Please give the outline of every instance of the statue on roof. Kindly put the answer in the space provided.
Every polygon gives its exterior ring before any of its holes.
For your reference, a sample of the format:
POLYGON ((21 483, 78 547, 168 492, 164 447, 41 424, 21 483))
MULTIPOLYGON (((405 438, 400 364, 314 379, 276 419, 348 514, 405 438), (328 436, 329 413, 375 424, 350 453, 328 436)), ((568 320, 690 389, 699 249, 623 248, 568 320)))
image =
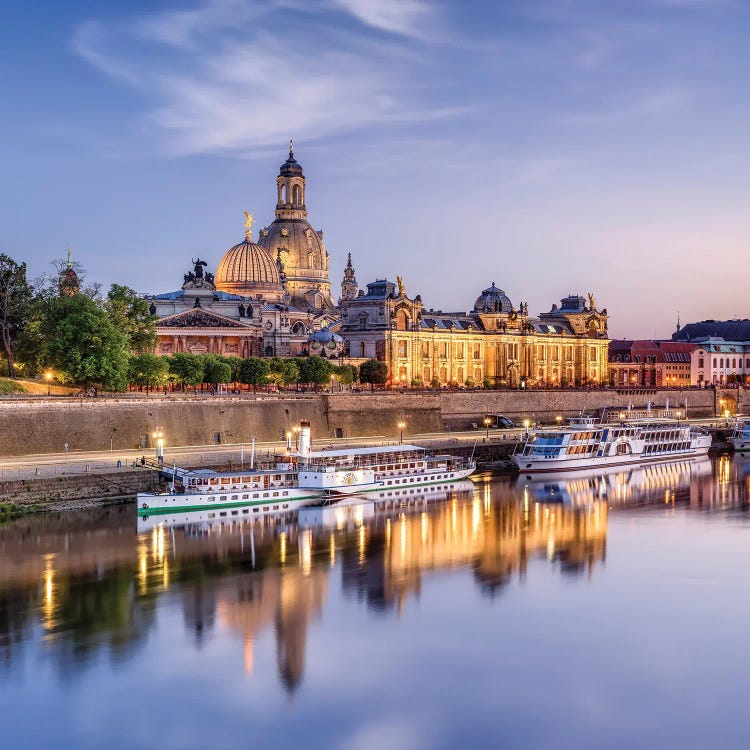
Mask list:
POLYGON ((596 300, 593 294, 589 292, 587 296, 588 296, 589 306, 592 311, 596 309, 596 300))
POLYGON ((194 265, 194 275, 196 279, 202 279, 204 276, 204 269, 207 265, 207 262, 203 261, 199 258, 196 260, 190 260, 194 265))
POLYGON ((397 283, 399 296, 405 296, 405 285, 401 276, 396 276, 397 283))

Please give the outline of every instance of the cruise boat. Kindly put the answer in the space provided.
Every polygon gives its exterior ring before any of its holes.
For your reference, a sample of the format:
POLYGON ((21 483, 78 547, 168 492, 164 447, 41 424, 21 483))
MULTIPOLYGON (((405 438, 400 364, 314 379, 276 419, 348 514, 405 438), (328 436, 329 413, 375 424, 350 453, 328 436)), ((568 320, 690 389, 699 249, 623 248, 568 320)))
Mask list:
POLYGON ((288 452, 256 468, 223 472, 208 470, 174 470, 166 492, 138 493, 137 504, 139 516, 197 510, 224 513, 227 509, 248 507, 253 513, 286 512, 317 503, 326 498, 333 499, 356 493, 379 493, 383 496, 411 487, 441 485, 467 478, 475 469, 475 461, 461 457, 428 453, 424 448, 413 445, 384 446, 312 451, 310 423, 302 420, 299 430, 299 447, 297 452, 288 452))
POLYGON ((688 424, 669 420, 635 420, 616 423, 604 423, 597 419, 582 417, 570 420, 568 428, 535 431, 528 436, 521 451, 513 455, 512 459, 522 473, 570 471, 608 466, 649 463, 706 455, 711 445, 711 436, 704 431, 688 424))
POLYGON ((739 453, 750 452, 750 419, 745 419, 736 421, 733 432, 729 440, 735 451, 739 453))

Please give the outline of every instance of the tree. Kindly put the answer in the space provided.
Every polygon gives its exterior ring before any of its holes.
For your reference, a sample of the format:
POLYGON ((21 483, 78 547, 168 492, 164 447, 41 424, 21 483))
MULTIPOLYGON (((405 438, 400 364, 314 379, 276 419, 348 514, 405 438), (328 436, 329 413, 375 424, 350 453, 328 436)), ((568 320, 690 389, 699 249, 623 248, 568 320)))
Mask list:
POLYGON ((240 382, 248 385, 252 385, 254 392, 257 392, 257 386, 266 383, 270 370, 270 366, 268 360, 253 357, 243 360, 240 370, 240 382))
POLYGON ((112 321, 118 329, 128 336, 131 350, 138 354, 150 351, 156 346, 157 338, 155 323, 157 316, 149 313, 148 303, 139 297, 137 293, 129 287, 117 284, 113 284, 108 292, 105 307, 112 321))
POLYGON ((231 383, 237 383, 242 382, 240 375, 242 363, 244 362, 243 358, 235 356, 227 356, 222 359, 230 366, 232 374, 231 377, 231 383))
POLYGON ((271 358, 269 361, 270 371, 267 379, 279 386, 287 386, 299 382, 300 376, 300 368, 297 360, 286 358, 271 358))
POLYGON ((26 279, 26 263, 18 264, 6 254, 0 254, 0 333, 7 363, 9 377, 15 377, 15 367, 14 346, 15 340, 31 314, 32 296, 32 290, 26 279))
POLYGON ((117 329, 104 308, 94 300, 83 294, 59 297, 49 302, 41 321, 41 339, 44 347, 43 358, 46 364, 54 369, 58 380, 84 385, 99 384, 109 390, 124 390, 128 383, 129 339, 123 331, 117 329))
POLYGON ((371 386, 371 390, 374 390, 374 385, 382 385, 387 382, 388 372, 388 368, 387 363, 373 359, 370 359, 360 365, 359 372, 359 380, 363 383, 369 383, 371 386))
POLYGON ((300 368, 300 381, 304 383, 313 383, 316 387, 329 382, 333 367, 329 361, 319 356, 312 356, 302 360, 300 368))
POLYGON ((130 357, 129 368, 129 379, 130 383, 140 386, 153 387, 157 387, 166 383, 169 375, 169 362, 164 358, 148 352, 130 357))
POLYGON ((214 386, 231 382, 232 378, 232 370, 231 365, 226 362, 223 357, 212 355, 204 355, 204 382, 208 383, 214 386))
POLYGON ((357 380, 359 373, 356 366, 348 364, 344 364, 334 368, 335 373, 339 382, 344 385, 349 385, 357 380))
POLYGON ((172 355, 168 359, 168 365, 169 371, 175 382, 184 387, 189 386, 195 387, 204 382, 204 364, 203 359, 199 356, 187 353, 177 353, 172 355))

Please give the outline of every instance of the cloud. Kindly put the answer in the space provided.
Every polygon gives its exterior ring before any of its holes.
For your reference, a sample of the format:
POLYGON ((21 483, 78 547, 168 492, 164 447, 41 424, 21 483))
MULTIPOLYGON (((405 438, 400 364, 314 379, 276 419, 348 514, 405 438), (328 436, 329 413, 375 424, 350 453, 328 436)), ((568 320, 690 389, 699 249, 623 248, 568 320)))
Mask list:
POLYGON ((78 25, 71 45, 76 54, 103 73, 142 92, 153 104, 142 119, 162 132, 164 151, 180 155, 238 151, 250 152, 285 140, 295 133, 308 140, 388 122, 412 122, 452 116, 466 111, 463 107, 431 106, 420 100, 420 85, 412 73, 427 62, 412 45, 397 39, 374 39, 365 33, 368 26, 411 37, 418 37, 432 15, 423 0, 323 0, 296 5, 294 0, 269 0, 263 3, 246 0, 209 0, 190 9, 153 13, 110 27, 91 19, 78 25), (335 23, 342 11, 357 24, 354 32, 335 23))
POLYGON ((381 30, 398 34, 420 38, 424 38, 429 27, 434 18, 434 13, 427 3, 422 0, 332 0, 333 4, 370 26, 381 30))

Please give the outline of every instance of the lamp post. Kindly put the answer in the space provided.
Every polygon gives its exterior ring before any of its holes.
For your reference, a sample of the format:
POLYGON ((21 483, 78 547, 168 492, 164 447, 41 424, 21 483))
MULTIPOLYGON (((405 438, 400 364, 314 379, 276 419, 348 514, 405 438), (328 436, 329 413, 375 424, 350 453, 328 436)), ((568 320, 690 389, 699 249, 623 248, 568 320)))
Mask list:
POLYGON ((483 420, 486 430, 486 439, 488 442, 489 438, 489 427, 492 421, 490 417, 486 416, 483 420))
POLYGON ((53 375, 51 371, 46 371, 44 375, 44 377, 47 383, 48 389, 48 394, 46 395, 50 396, 51 394, 51 382, 53 375))
POLYGON ((400 444, 403 444, 403 431, 407 424, 403 421, 399 421, 397 425, 400 431, 400 444))
POLYGON ((334 391, 334 386, 336 379, 336 378, 335 374, 331 374, 330 379, 330 392, 333 393, 334 391))
POLYGON ((298 452, 299 448, 299 436, 300 428, 297 424, 293 428, 295 443, 295 452, 298 452))
POLYGON ((559 428, 561 427, 562 419, 563 419, 561 415, 557 415, 555 419, 557 424, 558 429, 559 428))
POLYGON ((530 419, 529 421, 529 419, 525 419, 524 421, 523 419, 523 425, 525 429, 525 436, 527 440, 529 436, 530 419))
POLYGON ((164 459, 164 433, 162 427, 157 427, 153 434, 156 444, 156 450, 157 462, 162 466, 164 459))

